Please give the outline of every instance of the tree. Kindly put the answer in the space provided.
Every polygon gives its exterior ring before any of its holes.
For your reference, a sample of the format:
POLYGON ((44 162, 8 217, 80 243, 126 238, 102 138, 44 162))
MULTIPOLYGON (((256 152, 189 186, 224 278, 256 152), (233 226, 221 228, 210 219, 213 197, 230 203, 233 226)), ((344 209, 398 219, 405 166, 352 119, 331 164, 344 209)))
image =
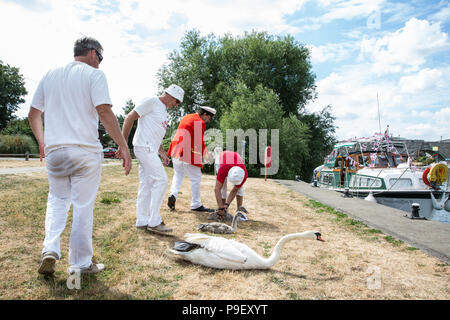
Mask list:
POLYGON ((308 142, 308 148, 312 151, 307 159, 303 163, 300 176, 306 181, 310 181, 313 169, 322 164, 326 156, 330 153, 337 141, 334 135, 335 131, 335 127, 334 122, 335 118, 331 112, 331 106, 329 105, 320 111, 321 112, 313 113, 303 112, 299 117, 300 121, 308 126, 310 134, 310 138, 308 142))
POLYGON ((4 129, 7 125, 10 120, 16 118, 13 114, 19 108, 19 104, 26 102, 22 97, 27 94, 25 87, 25 83, 23 77, 19 72, 19 69, 15 67, 12 67, 7 64, 5 65, 0 59, 0 131, 4 129))
POLYGON ((176 83, 184 89, 186 98, 182 105, 183 109, 174 110, 171 114, 173 119, 179 117, 184 113, 191 113, 198 104, 207 104, 217 109, 219 119, 223 110, 230 106, 233 98, 233 94, 238 82, 244 82, 248 88, 254 89, 260 83, 274 91, 280 98, 285 115, 292 113, 297 116, 308 101, 316 96, 315 92, 314 75, 311 70, 308 49, 295 41, 293 37, 287 36, 283 38, 271 36, 264 32, 257 32, 247 33, 241 38, 228 35, 218 39, 213 35, 201 37, 199 31, 192 30, 187 32, 180 45, 180 51, 174 51, 169 56, 170 63, 162 67, 158 73, 160 89, 166 87, 172 83, 176 83))
MULTIPOLYGON (((230 109, 223 114, 220 122, 220 126, 226 137, 226 129, 240 129, 247 133, 251 130, 258 135, 258 143, 263 137, 259 136, 260 129, 267 129, 267 145, 272 145, 274 142, 271 135, 273 129, 279 129, 279 146, 278 155, 272 154, 273 159, 276 155, 279 159, 279 167, 275 178, 293 179, 294 176, 301 174, 302 165, 308 156, 309 150, 308 146, 309 134, 309 130, 307 126, 299 121, 296 116, 291 114, 289 117, 284 117, 283 110, 279 97, 270 89, 265 88, 261 85, 257 86, 254 91, 248 88, 243 83, 239 83, 237 88, 235 97, 230 109)), ((249 148, 252 142, 246 143, 246 156, 245 158, 247 170, 250 176, 260 176, 261 169, 264 166, 260 158, 256 165, 254 159, 252 161, 249 148)))
MULTIPOLYGON (((312 71, 308 49, 290 36, 280 37, 272 36, 265 32, 248 32, 239 38, 228 35, 217 37, 212 34, 203 38, 197 30, 191 30, 186 33, 180 44, 180 49, 172 52, 169 56, 169 63, 161 67, 158 74, 160 89, 164 88, 173 83, 180 85, 185 91, 185 98, 180 108, 169 110, 171 127, 184 115, 195 111, 199 105, 208 105, 218 110, 209 126, 213 128, 219 126, 224 133, 227 128, 256 129, 269 129, 276 128, 280 130, 280 166, 279 177, 293 179, 295 174, 307 181, 318 161, 323 161, 325 149, 328 153, 334 132, 334 119, 328 109, 320 113, 310 113, 305 108, 306 104, 316 97, 315 75, 312 71)), ((260 175, 257 166, 250 168, 250 175, 260 175)))
MULTIPOLYGON (((126 115, 130 112, 136 107, 134 103, 131 99, 127 101, 126 100, 126 104, 122 109, 125 115, 121 115, 117 116, 118 121, 121 128, 123 127, 123 124, 125 120, 126 115)), ((133 149, 132 142, 137 126, 137 121, 135 121, 130 131, 129 137, 127 142, 130 149, 133 149)))

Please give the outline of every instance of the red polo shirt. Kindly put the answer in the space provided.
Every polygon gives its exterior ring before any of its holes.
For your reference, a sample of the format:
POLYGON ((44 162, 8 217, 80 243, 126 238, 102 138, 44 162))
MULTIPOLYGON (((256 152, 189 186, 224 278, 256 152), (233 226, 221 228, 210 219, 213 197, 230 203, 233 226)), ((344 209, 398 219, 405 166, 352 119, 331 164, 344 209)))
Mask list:
POLYGON ((244 178, 241 184, 236 187, 241 188, 247 179, 248 175, 245 165, 242 159, 238 153, 230 151, 225 151, 220 154, 219 159, 220 167, 216 179, 223 184, 228 175, 229 170, 234 166, 239 166, 244 170, 245 174, 244 178))
POLYGON ((202 161, 202 155, 206 148, 204 141, 204 134, 206 127, 206 123, 201 118, 197 112, 193 114, 189 114, 182 118, 180 122, 176 133, 169 147, 168 155, 174 158, 179 158, 181 161, 203 168, 202 161))

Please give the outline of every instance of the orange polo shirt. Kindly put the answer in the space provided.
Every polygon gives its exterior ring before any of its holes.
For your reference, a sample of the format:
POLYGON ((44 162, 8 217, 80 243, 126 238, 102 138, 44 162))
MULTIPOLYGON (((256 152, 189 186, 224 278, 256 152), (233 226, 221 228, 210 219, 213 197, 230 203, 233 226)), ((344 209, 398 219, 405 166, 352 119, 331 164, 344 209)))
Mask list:
POLYGON ((202 156, 206 146, 204 142, 204 134, 206 127, 206 123, 201 118, 197 112, 193 114, 189 114, 182 118, 180 122, 176 133, 169 147, 168 155, 174 158, 179 158, 181 161, 203 168, 202 161, 202 156))

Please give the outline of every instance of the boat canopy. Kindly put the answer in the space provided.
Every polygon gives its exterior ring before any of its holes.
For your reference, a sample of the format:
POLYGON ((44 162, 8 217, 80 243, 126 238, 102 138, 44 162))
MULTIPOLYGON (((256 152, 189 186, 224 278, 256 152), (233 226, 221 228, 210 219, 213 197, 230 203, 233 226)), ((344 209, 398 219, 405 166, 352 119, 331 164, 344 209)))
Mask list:
POLYGON ((345 142, 343 143, 339 143, 334 146, 334 149, 336 149, 344 147, 350 147, 354 146, 357 142, 345 142))

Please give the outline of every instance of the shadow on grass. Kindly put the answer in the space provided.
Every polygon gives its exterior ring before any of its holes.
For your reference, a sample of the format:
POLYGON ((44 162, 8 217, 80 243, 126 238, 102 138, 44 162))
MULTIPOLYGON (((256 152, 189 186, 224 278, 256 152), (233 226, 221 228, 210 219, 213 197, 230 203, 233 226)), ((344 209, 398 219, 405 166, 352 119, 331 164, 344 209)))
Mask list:
POLYGON ((100 280, 100 274, 95 275, 85 274, 81 275, 78 289, 75 281, 71 281, 70 277, 67 273, 56 272, 55 274, 50 276, 38 275, 38 281, 48 289, 48 294, 47 299, 64 300, 68 299, 83 300, 132 300, 136 298, 131 295, 127 294, 114 289, 111 289, 100 280), (74 289, 69 289, 70 286, 74 289))

